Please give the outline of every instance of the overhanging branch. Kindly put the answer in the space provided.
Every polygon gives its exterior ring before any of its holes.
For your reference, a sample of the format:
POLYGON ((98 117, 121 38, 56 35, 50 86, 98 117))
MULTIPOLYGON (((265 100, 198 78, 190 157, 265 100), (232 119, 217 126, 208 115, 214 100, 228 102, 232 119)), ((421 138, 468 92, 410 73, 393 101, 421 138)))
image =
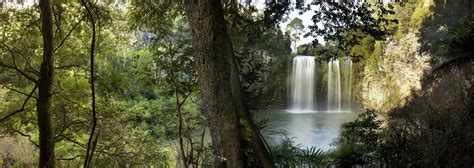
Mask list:
POLYGON ((11 113, 4 117, 0 119, 0 123, 3 122, 9 118, 25 110, 25 107, 27 103, 32 96, 35 91, 36 91, 37 87, 37 85, 34 86, 34 87, 23 103, 22 107, 20 108, 22 109, 16 110, 17 111, 11 113))
POLYGON ((22 76, 31 81, 35 83, 37 83, 37 80, 31 76, 19 69, 18 67, 6 64, 6 63, 0 61, 0 67, 2 67, 12 69, 16 71, 22 75, 22 76))
POLYGON ((37 83, 37 80, 22 70, 20 69, 16 66, 15 55, 12 49, 6 44, 2 42, 0 43, 2 47, 3 48, 4 48, 9 52, 11 56, 13 61, 13 65, 9 65, 1 61, 0 62, 0 67, 2 67, 12 69, 16 71, 29 80, 35 83, 37 83))
POLYGON ((75 23, 75 24, 69 31, 65 38, 63 38, 58 46, 54 49, 54 53, 61 47, 70 36, 75 28, 85 19, 86 15, 84 15, 79 21, 75 23))
MULTIPOLYGON (((30 94, 25 93, 12 87, 10 87, 6 85, 0 84, 0 86, 2 86, 7 89, 15 92, 26 96, 30 96, 30 94)), ((38 97, 31 95, 31 97, 36 99, 38 97)))

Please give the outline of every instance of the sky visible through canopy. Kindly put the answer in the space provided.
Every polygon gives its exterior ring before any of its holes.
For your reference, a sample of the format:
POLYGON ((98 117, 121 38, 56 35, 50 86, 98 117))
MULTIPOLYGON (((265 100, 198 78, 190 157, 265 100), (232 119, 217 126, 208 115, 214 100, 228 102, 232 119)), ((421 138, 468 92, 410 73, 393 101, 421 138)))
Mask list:
MULTIPOLYGON (((314 13, 314 9, 306 12, 301 15, 300 16, 298 10, 294 10, 288 15, 289 19, 284 22, 280 23, 280 25, 281 29, 284 33, 287 26, 291 21, 293 19, 296 17, 300 18, 302 20, 305 27, 305 32, 301 35, 300 39, 301 40, 297 42, 297 46, 304 44, 311 43, 315 38, 312 36, 307 37, 303 37, 306 32, 309 25, 313 25, 313 23, 311 19, 314 13)), ((265 8, 265 0, 253 0, 252 3, 254 5, 258 8, 257 9, 261 10, 265 8)), ((324 40, 323 37, 317 37, 319 43, 320 43, 324 44, 324 40)))
MULTIPOLYGON (((284 33, 287 26, 290 21, 296 17, 300 18, 302 20, 305 27, 305 32, 301 35, 300 39, 301 40, 297 42, 297 46, 304 44, 311 43, 315 38, 312 36, 307 37, 303 37, 306 32, 309 25, 313 25, 313 21, 311 19, 314 14, 314 9, 306 12, 301 15, 299 14, 298 10, 293 10, 289 15, 289 19, 284 22, 280 23, 280 25, 281 29, 284 33)), ((256 6, 258 8, 257 9, 261 10, 265 8, 265 1, 267 0, 252 0, 252 4, 256 6)), ((325 42, 323 37, 319 36, 318 35, 317 39, 319 43, 324 44, 325 42)), ((313 0, 303 0, 305 5, 306 4, 307 4, 313 0)), ((391 1, 389 0, 381 0, 384 2, 382 3, 387 3, 391 1)), ((296 3, 296 0, 291 0, 292 3, 296 3)), ((319 22, 317 26, 322 26, 319 22)), ((341 0, 333 0, 337 2, 341 0)))
MULTIPOLYGON (((299 14, 297 10, 293 10, 289 15, 288 19, 284 22, 280 23, 281 30, 284 32, 289 22, 296 17, 300 18, 302 20, 305 27, 307 29, 308 26, 313 24, 311 17, 313 16, 314 12, 310 10, 300 15, 299 14)), ((7 3, 9 2, 8 0, 6 4, 11 7, 18 8, 24 7, 33 6, 34 3, 38 2, 34 0, 24 0, 22 4, 12 3, 7 3)), ((306 31, 301 35, 300 40, 300 41, 297 42, 297 46, 304 44, 311 43, 315 38, 311 36, 305 38, 305 37, 302 36, 307 32, 306 31)), ((252 4, 256 6, 258 8, 257 9, 261 10, 265 8, 265 0, 252 0, 252 4)), ((324 44, 324 40, 322 37, 318 37, 318 42, 324 44)), ((245 1, 241 1, 242 4, 245 1)))

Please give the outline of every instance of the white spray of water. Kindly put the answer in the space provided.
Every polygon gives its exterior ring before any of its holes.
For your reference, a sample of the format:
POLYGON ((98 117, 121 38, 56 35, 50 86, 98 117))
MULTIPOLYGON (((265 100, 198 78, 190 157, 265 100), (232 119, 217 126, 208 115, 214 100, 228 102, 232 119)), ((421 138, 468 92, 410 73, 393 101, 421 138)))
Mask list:
POLYGON ((316 78, 315 69, 315 61, 314 57, 308 56, 298 56, 293 59, 292 81, 291 94, 291 104, 290 106, 292 110, 299 111, 313 111, 315 107, 314 108, 315 97, 314 92, 315 94, 315 76, 316 78))

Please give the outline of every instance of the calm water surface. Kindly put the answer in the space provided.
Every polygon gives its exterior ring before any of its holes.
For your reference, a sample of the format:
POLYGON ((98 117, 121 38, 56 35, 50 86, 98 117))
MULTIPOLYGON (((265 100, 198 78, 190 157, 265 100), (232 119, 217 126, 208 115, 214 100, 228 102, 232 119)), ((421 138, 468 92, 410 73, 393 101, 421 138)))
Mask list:
POLYGON ((352 121, 357 117, 357 113, 341 112, 322 112, 300 113, 294 113, 283 110, 260 110, 256 112, 257 114, 257 119, 261 120, 265 118, 270 120, 266 128, 262 130, 262 132, 269 144, 277 144, 287 137, 294 137, 294 141, 304 147, 310 147, 315 146, 326 151, 334 147, 331 145, 338 136, 340 131, 340 125, 345 122, 352 121))

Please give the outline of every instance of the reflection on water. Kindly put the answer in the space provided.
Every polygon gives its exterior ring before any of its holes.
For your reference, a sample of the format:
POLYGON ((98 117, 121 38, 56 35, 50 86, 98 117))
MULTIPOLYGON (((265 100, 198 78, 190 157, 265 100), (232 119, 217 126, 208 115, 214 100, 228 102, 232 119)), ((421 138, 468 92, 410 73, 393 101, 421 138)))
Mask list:
POLYGON ((294 141, 304 147, 310 147, 315 146, 324 150, 332 149, 331 143, 338 137, 340 129, 340 125, 345 122, 351 121, 355 119, 358 113, 330 113, 326 112, 304 113, 292 113, 282 110, 261 110, 257 112, 257 120, 265 119, 269 119, 267 127, 261 131, 270 144, 277 144, 287 136, 290 137, 294 137, 294 141))

